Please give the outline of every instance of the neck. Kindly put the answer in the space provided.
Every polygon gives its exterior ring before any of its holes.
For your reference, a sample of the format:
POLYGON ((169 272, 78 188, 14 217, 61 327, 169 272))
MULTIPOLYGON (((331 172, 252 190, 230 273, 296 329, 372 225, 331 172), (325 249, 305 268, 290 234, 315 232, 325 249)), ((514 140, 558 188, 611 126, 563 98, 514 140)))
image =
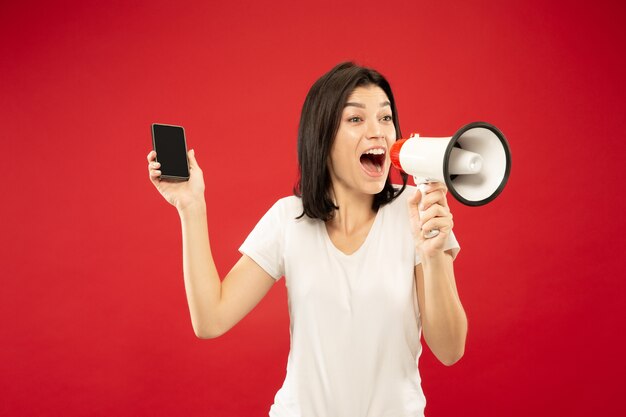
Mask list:
POLYGON ((333 218, 327 221, 327 227, 349 234, 360 228, 365 224, 371 223, 376 214, 372 207, 374 196, 370 195, 357 194, 349 192, 340 188, 334 187, 331 190, 331 195, 336 206, 339 207, 335 212, 333 218))

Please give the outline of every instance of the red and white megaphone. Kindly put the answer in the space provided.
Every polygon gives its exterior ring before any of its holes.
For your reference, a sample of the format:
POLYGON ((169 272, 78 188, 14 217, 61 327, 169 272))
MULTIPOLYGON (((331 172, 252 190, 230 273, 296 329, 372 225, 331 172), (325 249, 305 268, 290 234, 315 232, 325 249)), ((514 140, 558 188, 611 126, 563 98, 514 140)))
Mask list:
MULTIPOLYGON (((510 150, 506 139, 500 130, 486 122, 473 122, 462 127, 451 137, 440 137, 436 138, 413 135, 409 138, 396 141, 390 151, 390 158, 395 167, 413 176, 416 184, 423 190, 423 185, 432 182, 444 182, 455 199, 466 205, 477 206, 489 203, 501 193, 509 177, 511 166, 510 150)), ((428 239, 439 234, 439 230, 432 230, 425 235, 428 239)))

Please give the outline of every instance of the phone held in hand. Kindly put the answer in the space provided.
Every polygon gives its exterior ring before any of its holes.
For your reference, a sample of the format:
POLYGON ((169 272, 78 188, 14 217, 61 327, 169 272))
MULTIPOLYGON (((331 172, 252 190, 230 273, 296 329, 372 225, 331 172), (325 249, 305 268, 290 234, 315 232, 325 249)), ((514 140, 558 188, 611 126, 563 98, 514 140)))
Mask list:
POLYGON ((181 126, 153 123, 152 130, 153 148, 157 154, 157 160, 161 165, 161 179, 169 181, 189 181, 189 168, 187 154, 187 149, 184 128, 181 126))

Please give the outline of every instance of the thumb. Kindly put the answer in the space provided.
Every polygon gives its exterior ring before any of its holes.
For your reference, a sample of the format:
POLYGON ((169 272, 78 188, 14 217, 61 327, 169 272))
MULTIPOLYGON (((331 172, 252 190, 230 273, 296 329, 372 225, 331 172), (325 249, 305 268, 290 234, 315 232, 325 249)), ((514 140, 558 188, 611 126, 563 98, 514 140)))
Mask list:
POLYGON ((422 196, 422 192, 418 189, 416 189, 415 193, 410 197, 408 199, 409 204, 417 206, 421 202, 422 196))
POLYGON ((422 192, 418 189, 417 188, 413 196, 409 197, 407 201, 409 206, 410 214, 412 215, 416 215, 418 219, 419 217, 419 205, 421 201, 422 197, 422 192))
POLYGON ((190 167, 195 168, 199 167, 198 166, 198 164, 195 158, 195 151, 194 149, 190 149, 192 150, 188 151, 188 157, 190 165, 190 167))

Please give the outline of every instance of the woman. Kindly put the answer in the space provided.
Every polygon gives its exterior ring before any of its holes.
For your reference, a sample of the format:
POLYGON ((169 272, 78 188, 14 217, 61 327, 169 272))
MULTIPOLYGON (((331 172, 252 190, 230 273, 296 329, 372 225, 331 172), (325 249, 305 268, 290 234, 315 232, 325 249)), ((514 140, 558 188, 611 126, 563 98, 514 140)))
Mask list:
POLYGON ((453 223, 443 184, 429 184, 424 197, 411 186, 411 193, 404 193, 406 182, 399 189, 391 185, 389 149, 400 133, 394 98, 388 82, 376 71, 349 63, 341 63, 319 79, 309 91, 302 110, 298 136, 299 181, 295 196, 280 199, 264 216, 239 249, 243 255, 221 283, 209 246, 203 176, 192 149, 189 153, 190 180, 184 184, 160 181, 155 151, 148 153, 150 179, 167 201, 177 208, 182 222, 184 278, 194 331, 199 338, 214 338, 226 332, 244 317, 283 275, 287 281, 291 327, 291 344, 286 378, 270 410, 270 417, 318 416, 339 417, 350 416, 423 416, 425 403, 416 362, 421 352, 420 333, 439 360, 449 366, 463 355, 468 324, 456 288, 452 261, 459 248, 452 232, 453 223), (434 239, 424 239, 424 232, 435 228, 441 231, 434 239))

